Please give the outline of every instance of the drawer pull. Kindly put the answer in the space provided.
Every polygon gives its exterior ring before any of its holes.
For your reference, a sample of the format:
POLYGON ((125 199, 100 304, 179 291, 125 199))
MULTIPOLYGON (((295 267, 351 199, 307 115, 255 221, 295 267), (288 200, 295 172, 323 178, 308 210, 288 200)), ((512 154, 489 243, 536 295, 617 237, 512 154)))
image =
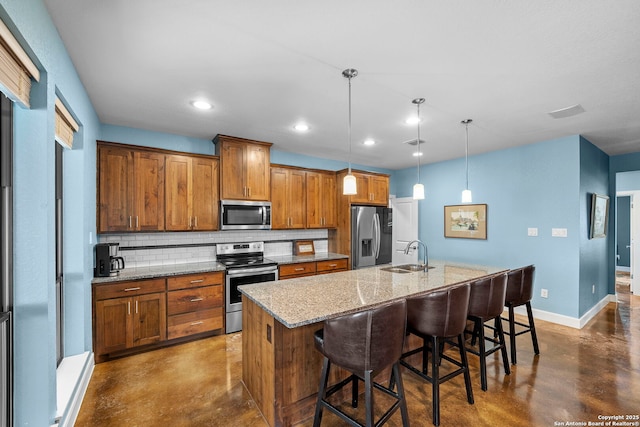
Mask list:
POLYGON ((140 287, 135 287, 131 288, 126 288, 125 287, 124 292, 127 292, 139 290, 142 288, 140 287))
POLYGON ((337 264, 331 264, 328 266, 333 267, 337 267, 337 264))
POLYGON ((190 281, 191 284, 200 283, 204 282, 204 279, 200 279, 198 280, 194 280, 190 281))
POLYGON ((297 267, 299 268, 295 268, 295 271, 303 271, 306 269, 302 267, 297 267))
POLYGON ((204 323, 203 321, 196 321, 198 322, 193 322, 189 325, 193 326, 200 325, 204 323))
POLYGON ((201 297, 197 298, 196 298, 189 300, 192 302, 196 302, 201 301, 204 299, 201 297))

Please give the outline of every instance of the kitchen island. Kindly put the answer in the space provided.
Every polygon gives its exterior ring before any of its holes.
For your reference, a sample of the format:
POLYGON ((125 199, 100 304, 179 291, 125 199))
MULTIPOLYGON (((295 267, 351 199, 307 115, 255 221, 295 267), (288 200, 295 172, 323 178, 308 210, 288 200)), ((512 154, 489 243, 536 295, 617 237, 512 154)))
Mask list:
MULTIPOLYGON (((321 328, 324 320, 355 312, 366 310, 391 301, 419 295, 506 271, 502 268, 462 264, 444 261, 432 261, 429 265, 435 267, 427 272, 397 272, 385 271, 385 267, 374 267, 323 275, 243 286, 240 289, 243 295, 243 381, 270 426, 287 426, 294 425, 313 416, 322 361, 322 355, 314 349, 313 333, 321 328)), ((335 368, 329 383, 336 383, 347 373, 335 368)))

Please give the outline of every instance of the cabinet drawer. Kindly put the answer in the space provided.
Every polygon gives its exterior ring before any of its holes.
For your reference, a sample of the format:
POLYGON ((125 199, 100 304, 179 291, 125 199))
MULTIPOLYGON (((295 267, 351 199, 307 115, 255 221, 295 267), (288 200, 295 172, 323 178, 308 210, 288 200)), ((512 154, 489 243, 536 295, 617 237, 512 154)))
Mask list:
POLYGON ((321 261, 317 262, 317 270, 318 274, 328 272, 339 270, 347 270, 347 259, 336 259, 338 260, 333 260, 321 261))
POLYGON ((223 272, 206 272, 208 273, 193 274, 178 276, 174 276, 167 278, 167 286, 168 290, 186 289, 189 288, 200 287, 210 285, 217 285, 223 283, 223 272))
POLYGON ((279 267, 279 278, 281 279, 285 278, 289 276, 295 276, 304 275, 315 274, 316 270, 316 262, 307 262, 305 263, 300 263, 283 265, 279 267))
POLYGON ((167 314, 171 315, 190 312, 217 307, 222 305, 222 285, 208 286, 198 288, 188 289, 168 292, 167 303, 167 314))
POLYGON ((145 294, 159 292, 165 292, 166 288, 166 282, 164 278, 159 279, 143 280, 137 281, 119 282, 111 284, 100 284, 94 285, 94 289, 95 299, 98 300, 145 294))
POLYGON ((168 316, 168 339, 178 338, 204 332, 223 328, 223 318, 222 307, 211 309, 177 315, 168 316))

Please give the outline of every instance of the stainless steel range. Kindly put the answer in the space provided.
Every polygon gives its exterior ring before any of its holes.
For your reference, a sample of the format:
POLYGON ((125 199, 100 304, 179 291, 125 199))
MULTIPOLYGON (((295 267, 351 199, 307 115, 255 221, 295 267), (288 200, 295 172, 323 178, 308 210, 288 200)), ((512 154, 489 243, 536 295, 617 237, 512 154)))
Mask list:
POLYGON ((239 332, 242 328, 242 299, 238 286, 263 282, 278 280, 278 268, 277 263, 264 257, 264 242, 251 242, 245 243, 217 244, 217 261, 226 266, 226 287, 225 292, 226 322, 225 333, 239 332))

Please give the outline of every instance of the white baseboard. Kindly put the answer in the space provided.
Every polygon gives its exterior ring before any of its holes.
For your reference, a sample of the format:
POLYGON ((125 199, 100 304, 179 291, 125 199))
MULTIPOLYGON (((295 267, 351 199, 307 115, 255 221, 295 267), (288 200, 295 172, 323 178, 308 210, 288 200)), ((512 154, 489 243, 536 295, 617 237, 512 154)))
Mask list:
POLYGON ((93 354, 92 352, 85 352, 81 354, 64 358, 57 370, 57 407, 56 426, 61 427, 73 427, 77 417, 95 365, 93 354))
MULTIPOLYGON (((578 329, 580 329, 586 325, 596 314, 610 302, 617 302, 617 298, 613 293, 606 296, 581 317, 577 318, 550 312, 533 308, 532 311, 534 318, 578 329)), ((515 309, 514 312, 520 315, 527 316, 526 307, 524 306, 520 306, 515 309)), ((503 317, 508 317, 508 312, 504 312, 503 317)))

